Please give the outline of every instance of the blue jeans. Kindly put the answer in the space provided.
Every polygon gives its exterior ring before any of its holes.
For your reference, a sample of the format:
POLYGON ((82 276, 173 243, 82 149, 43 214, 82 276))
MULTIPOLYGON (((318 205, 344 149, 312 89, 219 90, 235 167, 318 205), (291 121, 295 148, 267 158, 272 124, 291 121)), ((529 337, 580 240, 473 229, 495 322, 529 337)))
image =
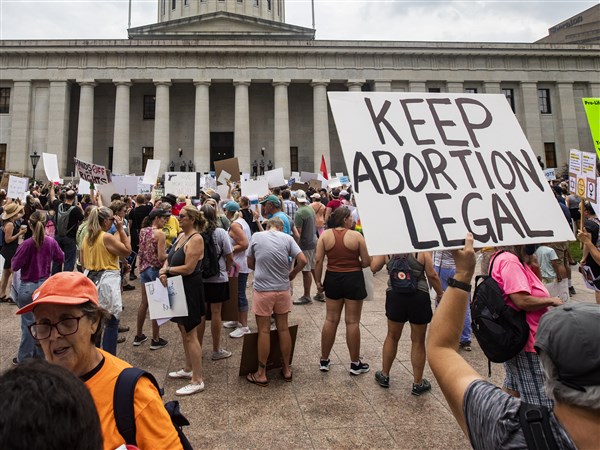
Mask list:
MULTIPOLYGON (((44 358, 43 352, 29 332, 28 326, 34 323, 35 319, 33 313, 32 312, 21 315, 21 339, 18 351, 17 358, 19 363, 31 358, 44 358)), ((21 282, 20 288, 16 300, 17 305, 21 308, 31 303, 33 292, 47 279, 42 279, 36 282, 21 282)))
MULTIPOLYGON (((62 271, 69 272, 73 271, 76 261, 77 249, 76 242, 75 238, 66 236, 62 237, 56 237, 55 239, 64 253, 64 265, 62 271)), ((61 271, 61 265, 53 262, 52 265, 52 275, 53 275, 61 271)))
POLYGON ((118 334, 119 320, 112 314, 105 324, 102 339, 102 349, 106 351, 111 354, 116 356, 118 334))
MULTIPOLYGON (((140 273, 140 278, 142 285, 149 282, 155 281, 158 277, 159 272, 160 268, 149 267, 144 270, 144 271, 140 273)), ((142 289, 144 289, 144 286, 142 286, 142 289)))
MULTIPOLYGON (((471 344, 471 319, 470 306, 466 310, 464 321, 463 328, 460 339, 460 344, 471 344)), ((450 269, 446 268, 441 268, 435 265, 435 269, 438 274, 440 278, 443 290, 446 290, 448 286, 448 279, 454 276, 456 270, 453 268, 450 269)), ((469 303, 471 298, 469 294, 469 303)))
POLYGON ((241 312, 246 312, 249 310, 248 301, 246 294, 247 281, 248 277, 248 273, 241 273, 241 271, 238 275, 238 310, 241 312))

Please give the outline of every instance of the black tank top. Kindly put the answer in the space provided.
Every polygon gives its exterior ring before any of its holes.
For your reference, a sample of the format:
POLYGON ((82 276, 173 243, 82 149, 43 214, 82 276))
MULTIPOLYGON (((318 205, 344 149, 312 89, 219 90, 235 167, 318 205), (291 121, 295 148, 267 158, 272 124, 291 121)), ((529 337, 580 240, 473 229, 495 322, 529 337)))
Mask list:
MULTIPOLYGON (((175 250, 175 246, 172 246, 169 252, 167 257, 169 266, 174 267, 181 266, 185 264, 185 253, 184 248, 188 241, 195 235, 200 233, 193 233, 184 243, 181 247, 175 250)), ((202 259, 200 259, 197 264, 193 272, 187 276, 196 274, 201 272, 202 259)))

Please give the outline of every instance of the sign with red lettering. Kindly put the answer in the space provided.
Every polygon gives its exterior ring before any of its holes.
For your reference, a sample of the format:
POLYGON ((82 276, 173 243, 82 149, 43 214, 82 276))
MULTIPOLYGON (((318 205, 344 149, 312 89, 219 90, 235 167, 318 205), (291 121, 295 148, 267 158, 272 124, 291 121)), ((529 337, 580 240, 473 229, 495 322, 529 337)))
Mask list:
POLYGON ((329 92, 328 95, 344 157, 353 186, 369 253, 377 255, 462 247, 467 232, 472 232, 477 247, 574 240, 573 235, 530 146, 504 96, 500 94, 467 94, 356 92, 329 92))
POLYGON ((75 158, 75 167, 78 173, 80 178, 85 180, 96 185, 102 185, 110 183, 111 179, 109 171, 103 166, 85 162, 75 158))

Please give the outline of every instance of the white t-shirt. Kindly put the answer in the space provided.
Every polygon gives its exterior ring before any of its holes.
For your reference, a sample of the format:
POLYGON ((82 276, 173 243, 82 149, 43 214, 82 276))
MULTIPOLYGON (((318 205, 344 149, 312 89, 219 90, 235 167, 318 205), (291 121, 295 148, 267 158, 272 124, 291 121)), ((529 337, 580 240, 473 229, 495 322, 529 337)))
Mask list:
MULTIPOLYGON (((250 273, 251 271, 248 267, 247 261, 246 250, 243 250, 238 252, 234 253, 233 257, 235 262, 240 266, 240 273, 250 273)), ((252 236, 250 228, 246 220, 240 217, 233 222, 237 223, 241 226, 249 244, 252 236)), ((232 246, 234 246, 236 242, 230 237, 232 246)))

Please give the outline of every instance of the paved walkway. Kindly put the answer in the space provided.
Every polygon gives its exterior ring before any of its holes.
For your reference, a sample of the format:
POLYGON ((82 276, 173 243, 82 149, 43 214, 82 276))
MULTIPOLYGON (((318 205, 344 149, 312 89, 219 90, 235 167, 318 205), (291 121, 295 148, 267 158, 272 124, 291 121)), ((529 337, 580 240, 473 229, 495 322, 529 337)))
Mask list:
MULTIPOLYGON (((362 359, 371 365, 371 372, 357 377, 349 375, 349 357, 345 341, 345 327, 341 322, 331 357, 332 364, 330 373, 321 373, 318 369, 320 350, 320 333, 325 315, 325 304, 317 302, 306 306, 294 306, 289 323, 299 325, 293 365, 295 381, 286 384, 277 371, 270 373, 271 382, 267 389, 253 386, 238 376, 242 339, 229 339, 224 330, 222 342, 234 354, 231 358, 215 362, 210 359, 211 339, 208 329, 204 344, 204 365, 205 392, 179 400, 183 411, 192 424, 185 431, 195 448, 221 448, 322 449, 329 448, 466 449, 470 447, 456 423, 427 365, 424 376, 432 382, 432 391, 420 397, 411 396, 410 336, 407 328, 399 345, 398 355, 391 372, 391 385, 389 389, 380 388, 374 380, 374 372, 381 367, 381 351, 386 332, 386 321, 384 310, 385 272, 380 272, 375 278, 375 300, 365 302, 361 321, 362 359)), ((138 347, 132 346, 135 329, 135 316, 140 297, 139 284, 136 280, 136 290, 124 294, 125 309, 122 324, 131 326, 131 331, 125 334, 127 341, 119 345, 118 356, 137 366, 152 372, 165 388, 165 399, 175 399, 174 391, 183 385, 183 381, 166 379, 167 371, 181 369, 184 358, 180 335, 175 325, 170 322, 161 328, 162 336, 169 341, 168 347, 155 351, 149 351, 149 341, 138 347)), ((20 339, 20 328, 15 306, 0 304, 0 372, 10 367, 20 339)), ((474 340, 473 351, 462 355, 483 375, 487 374, 487 361, 474 340)), ((576 291, 573 301, 594 302, 594 294, 585 288, 578 272, 573 272, 576 291)), ((491 381, 500 384, 504 374, 502 366, 493 364, 491 381)), ((298 278, 295 283, 295 293, 301 292, 301 282, 298 278)), ((256 330, 254 318, 250 317, 251 329, 256 330)), ((149 334, 149 322, 144 330, 149 334)))

